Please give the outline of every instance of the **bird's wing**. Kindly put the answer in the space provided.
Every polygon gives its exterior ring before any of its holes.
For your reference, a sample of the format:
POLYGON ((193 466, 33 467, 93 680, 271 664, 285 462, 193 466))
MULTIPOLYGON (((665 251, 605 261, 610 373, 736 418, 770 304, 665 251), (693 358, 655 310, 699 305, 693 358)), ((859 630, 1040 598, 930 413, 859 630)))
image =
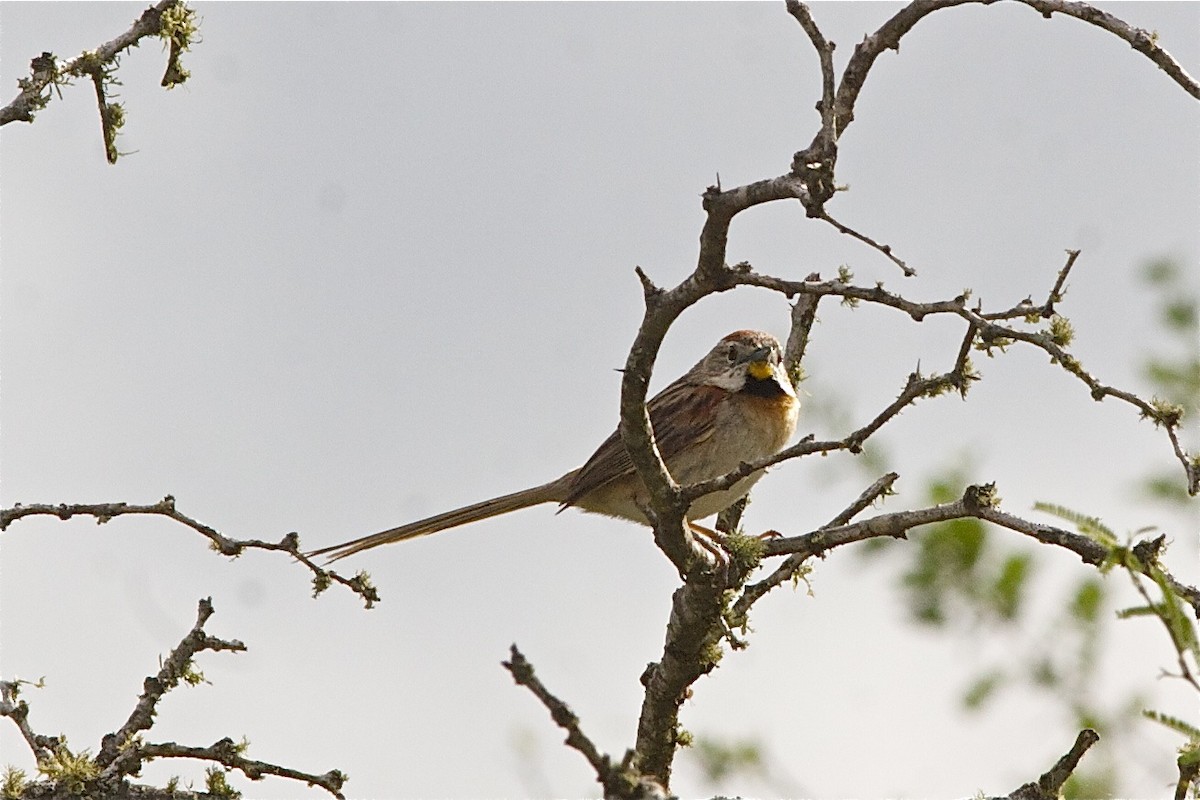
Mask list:
MULTIPOLYGON (((713 433, 718 406, 727 394, 726 390, 715 386, 690 384, 679 381, 670 385, 650 401, 647 407, 656 444, 663 459, 669 463, 680 452, 709 438, 713 433)), ((576 474, 566 497, 562 502, 563 506, 571 505, 597 488, 615 479, 634 473, 634 467, 617 430, 607 438, 576 474)))

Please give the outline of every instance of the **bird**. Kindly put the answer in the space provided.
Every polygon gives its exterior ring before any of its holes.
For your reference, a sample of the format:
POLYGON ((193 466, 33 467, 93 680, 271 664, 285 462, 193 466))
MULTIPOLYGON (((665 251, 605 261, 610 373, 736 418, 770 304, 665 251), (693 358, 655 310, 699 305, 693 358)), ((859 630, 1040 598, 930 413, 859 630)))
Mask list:
MULTIPOLYGON (((652 398, 646 406, 655 442, 670 474, 680 486, 724 476, 742 464, 775 455, 785 447, 795 432, 800 405, 794 387, 783 366, 780 342, 769 333, 741 329, 726 336, 694 366, 652 398)), ((569 507, 649 525, 644 509, 649 506, 649 494, 637 473, 619 434, 615 430, 582 466, 547 483, 479 502, 363 537, 309 552, 308 556, 329 556, 329 563, 381 545, 413 539, 545 503, 558 503, 560 512, 569 507)), ((730 488, 698 497, 684 514, 695 530, 706 531, 693 523, 718 513, 746 495, 766 471, 760 468, 737 481, 730 488)))

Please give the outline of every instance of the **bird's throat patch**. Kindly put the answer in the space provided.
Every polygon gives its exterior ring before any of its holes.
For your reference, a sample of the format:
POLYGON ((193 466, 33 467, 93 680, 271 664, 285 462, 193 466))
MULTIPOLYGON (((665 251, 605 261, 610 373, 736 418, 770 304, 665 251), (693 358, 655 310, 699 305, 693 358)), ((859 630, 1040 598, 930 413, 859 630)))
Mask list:
POLYGON ((784 389, 774 377, 763 379, 747 380, 741 392, 757 397, 772 398, 781 398, 787 396, 787 392, 784 389))
POLYGON ((773 366, 767 361, 755 361, 750 364, 747 369, 748 374, 756 380, 764 380, 773 376, 773 366))

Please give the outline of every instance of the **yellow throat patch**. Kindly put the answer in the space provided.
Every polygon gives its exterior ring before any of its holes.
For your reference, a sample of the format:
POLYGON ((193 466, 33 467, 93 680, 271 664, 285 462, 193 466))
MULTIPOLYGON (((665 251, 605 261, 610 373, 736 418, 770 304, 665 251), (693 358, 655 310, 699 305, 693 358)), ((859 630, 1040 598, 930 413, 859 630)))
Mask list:
POLYGON ((752 362, 748 367, 748 374, 753 378, 757 380, 763 380, 772 376, 774 371, 772 365, 766 360, 752 362))

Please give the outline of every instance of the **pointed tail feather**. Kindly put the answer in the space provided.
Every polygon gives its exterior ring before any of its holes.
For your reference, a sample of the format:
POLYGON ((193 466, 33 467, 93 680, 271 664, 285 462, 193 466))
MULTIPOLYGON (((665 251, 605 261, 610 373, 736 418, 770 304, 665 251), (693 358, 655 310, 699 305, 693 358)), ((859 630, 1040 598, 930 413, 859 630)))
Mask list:
POLYGON ((402 541, 434 533, 547 502, 560 502, 564 493, 562 478, 550 483, 480 502, 347 542, 315 550, 305 554, 311 556, 330 555, 329 563, 380 545, 402 541))

